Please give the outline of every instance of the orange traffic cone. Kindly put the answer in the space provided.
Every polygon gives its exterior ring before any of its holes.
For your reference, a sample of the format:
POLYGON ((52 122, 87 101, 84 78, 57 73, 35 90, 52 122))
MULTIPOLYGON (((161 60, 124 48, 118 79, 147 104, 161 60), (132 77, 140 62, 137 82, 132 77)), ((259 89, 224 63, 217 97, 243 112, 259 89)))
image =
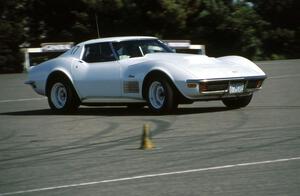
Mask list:
POLYGON ((151 142, 150 132, 150 128, 148 124, 144 124, 143 129, 143 133, 142 138, 141 145, 140 149, 147 150, 153 149, 155 147, 152 141, 151 142))

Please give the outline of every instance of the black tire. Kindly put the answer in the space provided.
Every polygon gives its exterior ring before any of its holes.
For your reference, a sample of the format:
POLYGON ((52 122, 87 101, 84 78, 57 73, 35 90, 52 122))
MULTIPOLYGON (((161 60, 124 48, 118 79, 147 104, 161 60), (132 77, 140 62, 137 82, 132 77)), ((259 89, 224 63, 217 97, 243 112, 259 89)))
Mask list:
POLYGON ((77 110, 80 104, 79 99, 71 83, 68 79, 64 78, 54 78, 49 81, 47 92, 48 102, 48 103, 51 109, 56 112, 62 113, 73 112, 77 110))
POLYGON ((167 79, 163 77, 153 77, 148 80, 146 86, 146 99, 149 107, 153 112, 160 113, 166 113, 174 111, 177 107, 178 105, 175 100, 174 97, 175 94, 173 89, 168 79, 167 79))
POLYGON ((222 101, 226 107, 231 108, 229 109, 234 109, 246 107, 250 102, 252 98, 253 95, 252 94, 248 96, 247 96, 232 98, 227 98, 222 100, 222 101))

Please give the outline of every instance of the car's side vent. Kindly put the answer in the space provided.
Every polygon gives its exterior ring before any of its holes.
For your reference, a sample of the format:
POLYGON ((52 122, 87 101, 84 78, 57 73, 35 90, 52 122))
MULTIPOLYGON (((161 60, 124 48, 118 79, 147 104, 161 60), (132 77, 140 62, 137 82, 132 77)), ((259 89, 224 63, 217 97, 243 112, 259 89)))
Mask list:
POLYGON ((137 81, 124 81, 123 86, 124 93, 139 93, 139 82, 137 81))

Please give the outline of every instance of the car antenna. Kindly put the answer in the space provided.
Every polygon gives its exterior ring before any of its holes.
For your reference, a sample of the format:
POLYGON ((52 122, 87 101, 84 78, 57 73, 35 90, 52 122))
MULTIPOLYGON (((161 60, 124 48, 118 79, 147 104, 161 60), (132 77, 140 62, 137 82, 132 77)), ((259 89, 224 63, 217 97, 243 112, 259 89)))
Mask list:
POLYGON ((97 30, 97 34, 99 39, 100 38, 100 34, 98 22, 98 17, 96 13, 95 14, 95 19, 97 30))

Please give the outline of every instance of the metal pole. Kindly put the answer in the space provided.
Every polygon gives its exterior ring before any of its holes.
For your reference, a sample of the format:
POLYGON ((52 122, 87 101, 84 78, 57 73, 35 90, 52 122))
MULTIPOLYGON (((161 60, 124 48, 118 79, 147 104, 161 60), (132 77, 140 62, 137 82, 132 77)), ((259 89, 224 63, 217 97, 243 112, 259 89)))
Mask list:
POLYGON ((98 38, 100 38, 100 34, 98 22, 98 17, 96 13, 95 14, 95 18, 97 30, 98 38))

